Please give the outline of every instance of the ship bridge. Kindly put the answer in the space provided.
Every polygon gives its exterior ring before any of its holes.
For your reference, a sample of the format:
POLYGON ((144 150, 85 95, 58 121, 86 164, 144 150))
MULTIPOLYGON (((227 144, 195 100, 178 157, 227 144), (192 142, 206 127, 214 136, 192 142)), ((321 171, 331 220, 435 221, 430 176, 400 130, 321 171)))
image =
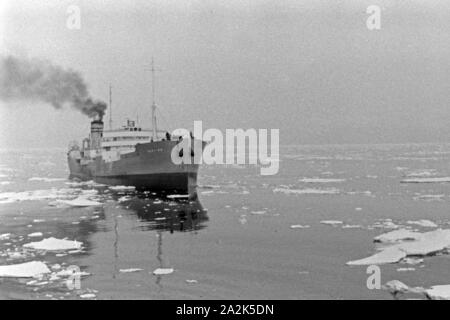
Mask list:
MULTIPOLYGON (((123 154, 135 151, 135 146, 140 143, 147 143, 153 141, 152 135, 153 131, 150 129, 144 129, 136 125, 135 121, 131 120, 127 120, 127 123, 121 128, 109 130, 105 130, 103 133, 101 145, 103 158, 109 158, 108 156, 123 154)), ((165 131, 159 130, 157 131, 161 133, 165 133, 165 131)))

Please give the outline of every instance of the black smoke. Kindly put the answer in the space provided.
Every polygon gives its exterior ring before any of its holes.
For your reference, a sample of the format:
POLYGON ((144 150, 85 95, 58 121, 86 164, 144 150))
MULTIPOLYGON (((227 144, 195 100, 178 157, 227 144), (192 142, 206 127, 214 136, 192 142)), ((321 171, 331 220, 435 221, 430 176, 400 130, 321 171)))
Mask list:
POLYGON ((0 99, 6 102, 11 101, 32 101, 48 103, 57 109, 67 106, 73 107, 89 117, 98 117, 102 118, 107 107, 106 103, 102 101, 93 99, 89 93, 87 86, 80 74, 72 70, 66 70, 47 61, 36 59, 29 59, 19 58, 12 56, 0 57, 0 99))

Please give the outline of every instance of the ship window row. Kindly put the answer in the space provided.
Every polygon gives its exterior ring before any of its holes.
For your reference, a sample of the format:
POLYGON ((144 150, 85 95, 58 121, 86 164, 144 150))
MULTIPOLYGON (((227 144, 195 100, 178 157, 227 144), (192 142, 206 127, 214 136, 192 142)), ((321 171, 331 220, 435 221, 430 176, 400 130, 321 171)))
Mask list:
POLYGON ((103 147, 106 151, 110 151, 120 149, 134 149, 135 147, 135 145, 121 145, 119 146, 107 146, 103 147))
POLYGON ((118 141, 133 140, 149 140, 149 137, 147 136, 132 136, 128 137, 127 136, 123 137, 107 137, 103 138, 103 141, 106 142, 118 141))

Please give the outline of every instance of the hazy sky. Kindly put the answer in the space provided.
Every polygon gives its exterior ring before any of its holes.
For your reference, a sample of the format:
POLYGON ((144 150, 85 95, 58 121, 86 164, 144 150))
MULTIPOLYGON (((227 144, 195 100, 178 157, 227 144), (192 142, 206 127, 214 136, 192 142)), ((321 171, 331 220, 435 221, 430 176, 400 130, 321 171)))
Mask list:
MULTIPOLYGON (((76 1, 35 1, 1 0, 0 18, 1 54, 43 58, 81 73, 95 96, 107 100, 109 82, 113 87, 113 111, 115 124, 122 124, 126 118, 139 116, 141 123, 150 123, 151 87, 150 63, 152 55, 161 71, 157 73, 157 101, 161 110, 160 125, 169 129, 192 126, 194 120, 203 120, 205 127, 224 128, 280 128, 281 144, 413 142, 450 141, 450 0, 382 0, 240 1, 148 1, 76 1), (382 9, 380 30, 368 31, 366 7, 378 4, 382 9), (71 30, 66 27, 68 5, 78 5, 81 10, 81 30, 71 30)), ((0 101, 0 147, 66 146, 70 140, 79 139, 88 134, 89 122, 87 117, 71 109, 54 111, 50 106, 26 102, 4 104, 0 101)))

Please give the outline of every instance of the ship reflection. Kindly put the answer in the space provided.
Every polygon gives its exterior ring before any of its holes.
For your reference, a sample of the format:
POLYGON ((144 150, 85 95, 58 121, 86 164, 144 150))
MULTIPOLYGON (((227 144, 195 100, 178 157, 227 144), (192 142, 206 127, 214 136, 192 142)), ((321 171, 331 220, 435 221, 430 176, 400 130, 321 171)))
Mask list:
MULTIPOLYGON (((201 204, 197 196, 191 199, 169 199, 152 195, 151 196, 147 193, 136 193, 128 200, 120 203, 128 211, 133 211, 143 223, 139 228, 145 231, 156 231, 157 239, 156 248, 156 259, 158 268, 167 268, 171 266, 166 265, 163 253, 163 233, 168 232, 172 233, 177 232, 195 232, 206 227, 206 223, 208 220, 207 212, 201 204)), ((115 280, 115 275, 118 271, 117 262, 119 260, 118 251, 119 234, 118 230, 119 228, 117 219, 115 219, 115 224, 114 228, 115 232, 114 250, 115 256, 115 273, 113 277, 115 280)), ((155 275, 155 283, 158 288, 158 294, 162 297, 164 296, 162 283, 163 277, 160 275, 155 275)))
POLYGON ((136 195, 131 199, 123 204, 127 210, 134 212, 143 223, 140 227, 141 230, 147 231, 151 230, 162 231, 168 231, 172 233, 176 231, 182 232, 199 230, 206 227, 205 222, 208 221, 207 211, 205 210, 197 197, 191 200, 185 199, 174 199, 160 198, 142 193, 136 195))

